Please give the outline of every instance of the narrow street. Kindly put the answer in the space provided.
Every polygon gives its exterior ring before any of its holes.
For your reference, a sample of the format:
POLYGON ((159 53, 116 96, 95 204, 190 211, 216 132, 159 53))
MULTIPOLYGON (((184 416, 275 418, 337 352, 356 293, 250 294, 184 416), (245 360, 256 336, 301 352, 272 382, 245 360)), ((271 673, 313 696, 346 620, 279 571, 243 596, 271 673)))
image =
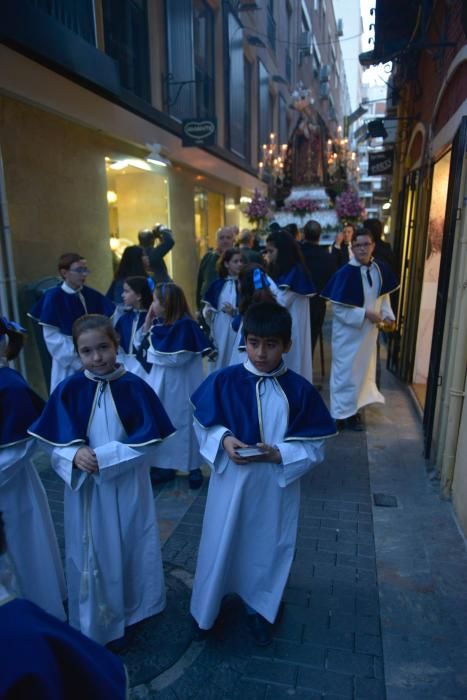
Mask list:
MULTIPOLYGON (((226 603, 226 628, 222 639, 214 636, 203 642, 194 641, 189 614, 189 601, 208 483, 198 492, 189 491, 184 476, 155 491, 162 540, 167 589, 167 607, 163 614, 140 625, 133 646, 123 655, 130 677, 133 698, 157 698, 161 700, 209 699, 278 700, 294 697, 309 700, 424 700, 465 699, 467 695, 467 608, 458 605, 467 584, 467 551, 452 514, 451 503, 441 501, 437 482, 431 480, 423 459, 421 425, 408 390, 383 368, 382 389, 388 403, 366 411, 367 432, 345 432, 328 441, 326 461, 302 482, 302 504, 296 555, 271 647, 256 648, 246 630, 242 606, 235 599, 226 603)), ((63 548, 61 485, 42 460, 42 474, 63 548)), ((323 383, 323 395, 327 399, 327 376, 323 383)))

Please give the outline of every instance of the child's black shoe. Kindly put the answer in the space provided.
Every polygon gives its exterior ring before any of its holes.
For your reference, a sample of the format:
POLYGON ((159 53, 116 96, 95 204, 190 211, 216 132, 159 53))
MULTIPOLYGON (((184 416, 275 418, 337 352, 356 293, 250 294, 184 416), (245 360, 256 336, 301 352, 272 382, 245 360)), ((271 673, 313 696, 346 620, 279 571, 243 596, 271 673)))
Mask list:
POLYGON ((272 625, 263 617, 258 613, 247 615, 247 621, 249 629, 255 641, 258 646, 268 646, 272 641, 272 625))
POLYGON ((197 469, 190 471, 188 481, 190 490, 196 490, 202 487, 203 481, 203 477, 202 473, 200 469, 197 469))

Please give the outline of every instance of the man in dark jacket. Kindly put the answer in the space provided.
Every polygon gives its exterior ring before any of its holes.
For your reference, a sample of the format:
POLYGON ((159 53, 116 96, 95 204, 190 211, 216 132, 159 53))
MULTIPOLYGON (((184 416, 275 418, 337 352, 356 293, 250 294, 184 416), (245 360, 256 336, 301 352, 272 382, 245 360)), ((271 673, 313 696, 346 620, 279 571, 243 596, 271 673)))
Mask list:
POLYGON ((139 232, 138 236, 140 245, 143 249, 145 254, 148 259, 150 270, 155 283, 172 282, 168 272, 167 267, 163 258, 173 247, 175 243, 172 233, 169 229, 157 224, 152 230, 146 229, 139 232), (155 245, 156 240, 159 242, 155 245))
POLYGON ((310 220, 304 225, 303 234, 304 239, 301 243, 301 248, 307 269, 319 293, 310 299, 310 312, 312 343, 312 349, 313 353, 324 321, 326 309, 326 301, 318 295, 337 269, 338 265, 334 256, 330 254, 327 246, 320 246, 321 226, 318 221, 310 220))

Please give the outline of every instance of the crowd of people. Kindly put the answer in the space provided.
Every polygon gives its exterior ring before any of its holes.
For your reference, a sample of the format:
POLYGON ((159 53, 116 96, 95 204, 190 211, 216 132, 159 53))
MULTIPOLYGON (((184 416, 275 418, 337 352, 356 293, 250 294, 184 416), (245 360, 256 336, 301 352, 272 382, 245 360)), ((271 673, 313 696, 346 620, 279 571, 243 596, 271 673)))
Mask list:
POLYGON ((7 363, 20 353, 25 330, 4 318, 0 320, 0 505, 9 542, 9 572, 21 595, 59 620, 65 620, 65 599, 70 625, 96 642, 118 652, 130 643, 136 624, 165 609, 165 587, 152 483, 172 479, 177 472, 186 472, 190 489, 203 485, 202 462, 210 465, 211 473, 191 604, 196 636, 203 636, 217 624, 225 596, 236 593, 244 601, 249 629, 258 645, 268 645, 292 561, 298 522, 300 478, 324 458, 324 441, 339 429, 363 430, 360 411, 367 404, 385 401, 376 385, 376 345, 380 324, 395 321, 389 295, 398 287, 388 246, 382 242, 378 223, 369 219, 361 229, 346 226, 331 249, 320 245, 321 227, 317 221, 306 222, 300 242, 293 228, 273 227, 260 251, 251 232, 222 228, 217 233, 217 247, 201 259, 196 294, 198 317, 192 314, 182 288, 170 279, 163 257, 175 244, 170 230, 161 228, 140 232, 139 245, 126 248, 107 296, 85 285, 89 271, 86 260, 78 253, 63 253, 57 264, 62 283, 45 293, 29 313, 40 324, 52 361, 50 396, 45 404, 7 363), (46 451, 65 488, 65 572, 64 576, 46 496, 31 459, 38 450, 46 451), (324 321, 328 300, 332 306, 332 361, 330 385, 330 412, 312 382, 312 355, 324 321))

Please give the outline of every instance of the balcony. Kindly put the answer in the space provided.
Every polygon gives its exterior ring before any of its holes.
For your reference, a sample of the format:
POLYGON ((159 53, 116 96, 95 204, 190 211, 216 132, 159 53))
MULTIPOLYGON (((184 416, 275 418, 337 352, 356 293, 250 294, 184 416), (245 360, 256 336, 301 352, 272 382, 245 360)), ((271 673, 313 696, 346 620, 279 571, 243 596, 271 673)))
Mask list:
POLYGON ((268 40, 271 48, 275 53, 276 47, 276 23, 272 14, 268 8, 267 15, 267 32, 268 40))

